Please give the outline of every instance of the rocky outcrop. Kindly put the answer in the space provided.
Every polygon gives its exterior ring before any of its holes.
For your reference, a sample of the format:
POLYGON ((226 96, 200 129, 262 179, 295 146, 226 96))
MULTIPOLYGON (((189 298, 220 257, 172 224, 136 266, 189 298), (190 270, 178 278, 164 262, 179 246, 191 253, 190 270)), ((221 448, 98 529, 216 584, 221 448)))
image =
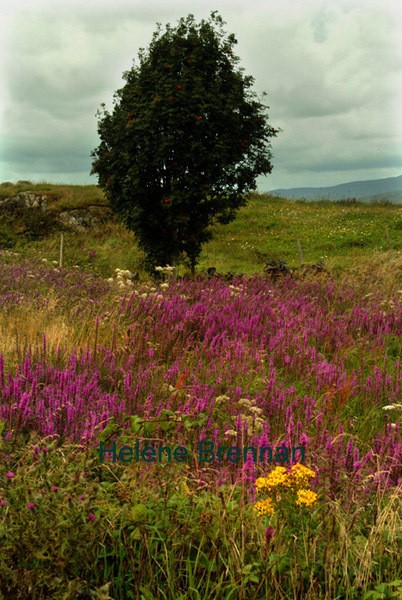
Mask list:
POLYGON ((329 272, 325 267, 323 260, 319 260, 314 264, 302 264, 299 268, 293 267, 288 267, 286 261, 282 260, 272 260, 267 262, 263 270, 264 275, 268 278, 274 281, 281 277, 290 275, 292 277, 299 277, 303 278, 312 275, 324 274, 329 276, 329 272))
POLYGON ((108 210, 106 207, 98 206, 86 206, 88 207, 66 210, 63 211, 58 214, 58 220, 64 225, 77 231, 84 231, 88 229, 92 229, 96 230, 100 228, 100 226, 108 220, 108 210))
POLYGON ((45 195, 36 194, 32 192, 19 192, 16 196, 2 200, 0 202, 0 212, 4 213, 18 209, 25 208, 39 208, 44 211, 46 211, 48 207, 48 197, 45 195))
POLYGON ((266 263, 264 267, 263 272, 266 276, 274 281, 280 277, 285 276, 292 274, 292 269, 288 268, 286 261, 282 260, 271 260, 266 263))
POLYGON ((84 231, 90 229, 98 230, 109 218, 108 208, 101 205, 90 205, 83 207, 64 209, 60 211, 54 210, 50 211, 49 207, 51 199, 44 194, 39 194, 32 192, 20 192, 15 196, 0 201, 0 214, 9 214, 22 209, 27 209, 34 208, 54 215, 55 220, 61 225, 77 231, 84 231))

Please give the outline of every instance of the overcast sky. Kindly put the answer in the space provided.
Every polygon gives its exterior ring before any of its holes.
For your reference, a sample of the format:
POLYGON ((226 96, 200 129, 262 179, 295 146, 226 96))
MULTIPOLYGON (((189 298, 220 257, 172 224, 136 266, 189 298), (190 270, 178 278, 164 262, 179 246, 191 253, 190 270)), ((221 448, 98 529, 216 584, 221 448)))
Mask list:
POLYGON ((131 68, 140 47, 148 47, 157 23, 176 25, 178 19, 192 12, 197 21, 208 18, 212 10, 218 10, 225 22, 226 33, 234 33, 238 41, 235 51, 246 74, 255 77, 254 91, 268 93, 263 102, 269 105, 270 124, 283 130, 272 142, 274 168, 271 175, 257 179, 260 192, 281 187, 337 185, 345 182, 396 176, 402 174, 402 4, 399 0, 194 0, 169 2, 161 0, 0 0, 0 74, 3 82, 0 91, 0 181, 28 180, 61 183, 96 183, 96 176, 89 176, 91 165, 90 153, 99 143, 95 113, 103 101, 111 109, 113 93, 124 84, 122 72, 131 68))

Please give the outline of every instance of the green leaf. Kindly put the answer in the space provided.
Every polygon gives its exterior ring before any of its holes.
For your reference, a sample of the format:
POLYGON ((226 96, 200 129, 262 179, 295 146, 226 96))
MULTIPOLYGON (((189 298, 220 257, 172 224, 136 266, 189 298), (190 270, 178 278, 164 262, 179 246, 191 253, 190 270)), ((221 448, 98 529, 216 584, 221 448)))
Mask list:
POLYGON ((148 422, 143 424, 143 426, 144 436, 147 437, 152 435, 156 427, 157 427, 157 423, 150 421, 148 422))
POLYGON ((175 415, 174 411, 173 411, 169 409, 163 409, 160 414, 159 418, 163 419, 164 418, 170 416, 174 417, 175 415))
POLYGON ((136 522, 143 522, 147 520, 148 518, 149 511, 147 507, 143 504, 139 504, 131 508, 130 515, 131 519, 136 522))
POLYGON ((168 421, 164 421, 160 423, 160 428, 161 426, 162 431, 166 432, 170 429, 172 428, 173 423, 168 421))
POLYGON ((140 430, 142 425, 141 420, 142 422, 142 418, 137 415, 135 415, 130 417, 130 428, 132 432, 132 433, 137 434, 140 430))
POLYGON ((137 528, 135 528, 130 534, 130 539, 135 540, 141 540, 141 533, 139 529, 137 528))
POLYGON ((104 441, 105 440, 109 437, 116 433, 120 430, 120 425, 113 423, 109 423, 102 431, 99 436, 100 440, 104 441))

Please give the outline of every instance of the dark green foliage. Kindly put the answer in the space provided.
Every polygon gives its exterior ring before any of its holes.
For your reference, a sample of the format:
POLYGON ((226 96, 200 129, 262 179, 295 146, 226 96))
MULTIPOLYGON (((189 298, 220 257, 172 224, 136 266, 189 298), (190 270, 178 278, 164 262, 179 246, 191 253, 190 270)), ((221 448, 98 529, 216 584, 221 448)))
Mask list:
POLYGON ((54 214, 44 211, 37 207, 30 207, 32 208, 21 209, 20 218, 19 222, 20 222, 25 237, 30 240, 36 240, 47 236, 57 229, 60 228, 56 222, 54 214))
POLYGON ((12 233, 6 223, 0 223, 0 249, 5 249, 14 247, 17 241, 17 237, 12 233))
POLYGON ((215 223, 228 224, 235 218, 236 210, 247 203, 246 193, 254 189, 257 175, 270 173, 272 169, 269 139, 279 132, 269 125, 264 106, 249 89, 254 81, 252 77, 243 75, 241 68, 235 68, 240 59, 233 54, 233 46, 238 42, 233 34, 224 37, 222 18, 213 11, 209 20, 196 25, 193 15, 181 19, 175 29, 168 24, 163 35, 160 23, 146 54, 142 48, 139 53, 139 64, 124 74, 125 86, 116 92, 113 113, 109 113, 103 108, 98 125, 101 144, 91 153, 94 158, 92 173, 98 173, 100 187, 104 189, 112 210, 135 232, 139 244, 147 255, 147 265, 150 272, 157 265, 174 264, 185 256, 193 269, 203 244, 212 238, 210 227, 215 223))
POLYGON ((42 239, 51 234, 56 230, 62 227, 56 222, 54 214, 42 210, 38 207, 17 207, 10 213, 0 213, 0 248, 9 248, 15 246, 18 238, 23 237, 30 241, 42 239))

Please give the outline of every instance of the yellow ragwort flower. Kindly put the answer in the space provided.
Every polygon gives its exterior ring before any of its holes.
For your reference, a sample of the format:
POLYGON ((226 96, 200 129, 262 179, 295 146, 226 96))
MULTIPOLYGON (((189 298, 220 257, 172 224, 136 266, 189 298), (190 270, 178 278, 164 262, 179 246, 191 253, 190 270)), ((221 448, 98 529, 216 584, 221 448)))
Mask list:
POLYGON ((276 487, 289 487, 288 476, 285 467, 276 467, 268 476, 257 479, 255 483, 256 491, 259 492, 264 490, 268 490, 272 489, 276 487))
POLYGON ((267 498, 266 500, 260 501, 255 504, 254 509, 258 514, 260 517, 264 515, 272 516, 275 512, 274 507, 270 498, 267 498))
POLYGON ((288 480, 290 485, 294 487, 304 487, 309 484, 309 479, 313 478, 316 476, 315 472, 301 464, 297 463, 291 467, 291 471, 288 475, 288 480))
POLYGON ((296 504, 300 506, 301 505, 310 506, 316 503, 317 499, 317 495, 314 491, 301 489, 297 491, 297 495, 298 499, 297 498, 296 504))

